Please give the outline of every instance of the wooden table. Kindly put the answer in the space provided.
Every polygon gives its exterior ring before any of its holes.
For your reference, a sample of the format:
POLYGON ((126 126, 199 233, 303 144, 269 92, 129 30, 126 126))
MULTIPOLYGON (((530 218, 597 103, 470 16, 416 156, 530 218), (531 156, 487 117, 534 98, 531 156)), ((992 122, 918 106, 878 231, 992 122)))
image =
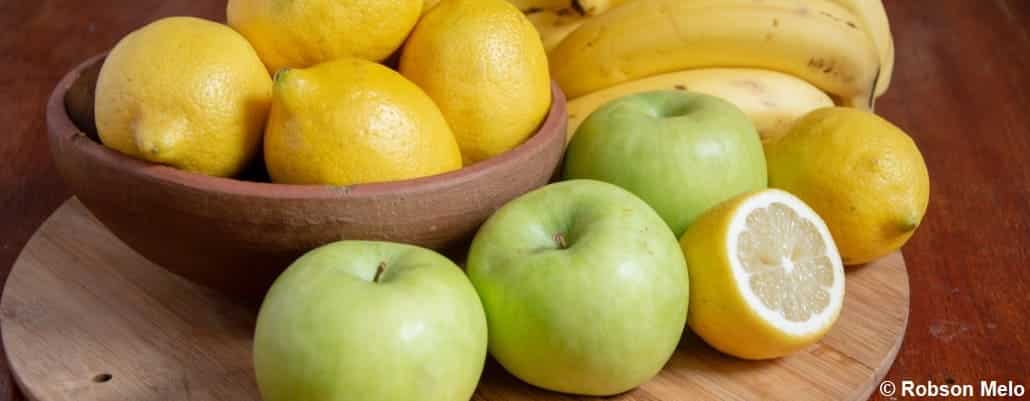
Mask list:
MULTIPOLYGON (((896 382, 905 379, 921 382, 977 384, 980 379, 1012 380, 1030 386, 1030 253, 1030 115, 1030 3, 1023 0, 941 0, 935 1, 887 0, 897 48, 897 67, 891 91, 877 103, 879 112, 914 136, 930 168, 932 187, 930 207, 925 222, 904 250, 909 269, 912 298, 909 328, 898 358, 887 378, 896 382)), ((191 15, 224 19, 224 0, 94 0, 87 3, 74 0, 0 0, 0 98, 5 101, 0 120, 8 126, 0 140, 0 272, 4 278, 23 245, 42 220, 69 195, 52 166, 45 137, 44 102, 53 86, 66 70, 89 56, 108 49, 126 33, 156 18, 173 15, 191 15)), ((23 400, 12 384, 4 362, 0 360, 0 400, 23 400)))

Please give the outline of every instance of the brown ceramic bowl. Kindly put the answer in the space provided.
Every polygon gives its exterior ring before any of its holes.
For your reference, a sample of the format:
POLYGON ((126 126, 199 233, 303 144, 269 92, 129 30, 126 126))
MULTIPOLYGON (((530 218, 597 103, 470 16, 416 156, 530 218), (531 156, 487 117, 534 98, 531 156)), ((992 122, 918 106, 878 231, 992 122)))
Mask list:
POLYGON ((293 260, 307 250, 340 239, 386 240, 421 245, 460 257, 472 235, 491 213, 509 200, 547 183, 558 167, 565 147, 566 112, 564 95, 554 86, 552 108, 538 132, 517 148, 495 158, 450 173, 412 180, 342 187, 285 185, 204 176, 134 159, 104 147, 96 139, 92 116, 93 91, 103 54, 86 61, 64 77, 52 93, 47 106, 47 122, 51 149, 58 170, 75 195, 101 222, 129 246, 153 262, 185 278, 245 300, 259 300, 269 284, 293 260))

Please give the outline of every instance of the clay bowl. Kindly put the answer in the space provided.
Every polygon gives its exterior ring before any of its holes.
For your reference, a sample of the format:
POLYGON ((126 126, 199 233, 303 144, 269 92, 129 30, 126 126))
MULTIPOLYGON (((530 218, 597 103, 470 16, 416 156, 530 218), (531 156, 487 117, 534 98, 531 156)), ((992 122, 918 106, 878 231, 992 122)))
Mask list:
POLYGON ((500 156, 450 173, 412 180, 344 187, 284 185, 204 176, 129 158, 98 143, 92 118, 93 91, 103 55, 95 56, 65 75, 51 95, 46 109, 51 152, 61 175, 79 200, 114 234, 147 259, 182 277, 246 301, 259 300, 273 279, 299 255, 317 246, 341 239, 385 240, 413 244, 439 250, 461 258, 469 239, 492 212, 510 200, 548 182, 560 164, 565 144, 566 114, 564 94, 554 85, 552 109, 538 132, 520 146, 500 156))

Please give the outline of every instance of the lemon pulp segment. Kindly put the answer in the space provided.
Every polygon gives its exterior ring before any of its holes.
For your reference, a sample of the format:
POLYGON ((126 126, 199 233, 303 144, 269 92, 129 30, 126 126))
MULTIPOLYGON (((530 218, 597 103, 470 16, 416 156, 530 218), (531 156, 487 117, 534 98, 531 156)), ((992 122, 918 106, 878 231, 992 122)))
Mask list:
POLYGON ((828 230, 815 213, 800 203, 789 205, 777 195, 789 195, 780 191, 770 191, 751 198, 734 219, 730 229, 729 252, 733 273, 748 304, 766 320, 788 333, 801 335, 815 331, 833 322, 843 297, 843 273, 839 257, 828 230))

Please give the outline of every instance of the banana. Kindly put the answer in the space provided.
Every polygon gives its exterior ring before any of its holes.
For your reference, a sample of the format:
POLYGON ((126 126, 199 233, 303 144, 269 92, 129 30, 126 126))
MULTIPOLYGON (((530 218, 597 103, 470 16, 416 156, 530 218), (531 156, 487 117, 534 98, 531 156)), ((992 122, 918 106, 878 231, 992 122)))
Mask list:
POLYGON ((529 13, 541 10, 555 10, 572 7, 572 0, 507 0, 525 13, 529 13))
POLYGON ((597 16, 610 9, 628 0, 573 0, 573 7, 578 10, 583 14, 589 16, 597 16))
POLYGON ((828 0, 633 0, 587 21, 564 40, 550 54, 552 76, 571 99, 624 82, 662 73, 696 68, 717 67, 752 67, 776 70, 797 76, 836 97, 842 105, 866 108, 872 108, 873 92, 880 64, 875 48, 850 11, 828 0))
POLYGON ((567 137, 570 141, 578 127, 593 111, 612 100, 632 94, 658 90, 687 90, 716 96, 735 104, 751 119, 765 144, 774 141, 786 133, 796 119, 813 110, 835 105, 828 95, 805 81, 790 75, 769 70, 742 68, 712 68, 688 70, 663 74, 635 81, 631 81, 601 90, 569 101, 567 107, 569 115, 567 137))
POLYGON ((585 22, 589 18, 580 14, 576 11, 570 8, 556 10, 540 10, 527 14, 527 17, 537 30, 540 35, 546 51, 549 52, 553 49, 567 36, 585 22))
POLYGON ((883 95, 889 87, 893 72, 895 52, 888 17, 883 4, 881 0, 832 0, 853 12, 866 29, 878 51, 881 63, 880 77, 877 81, 875 94, 877 97, 883 95))

